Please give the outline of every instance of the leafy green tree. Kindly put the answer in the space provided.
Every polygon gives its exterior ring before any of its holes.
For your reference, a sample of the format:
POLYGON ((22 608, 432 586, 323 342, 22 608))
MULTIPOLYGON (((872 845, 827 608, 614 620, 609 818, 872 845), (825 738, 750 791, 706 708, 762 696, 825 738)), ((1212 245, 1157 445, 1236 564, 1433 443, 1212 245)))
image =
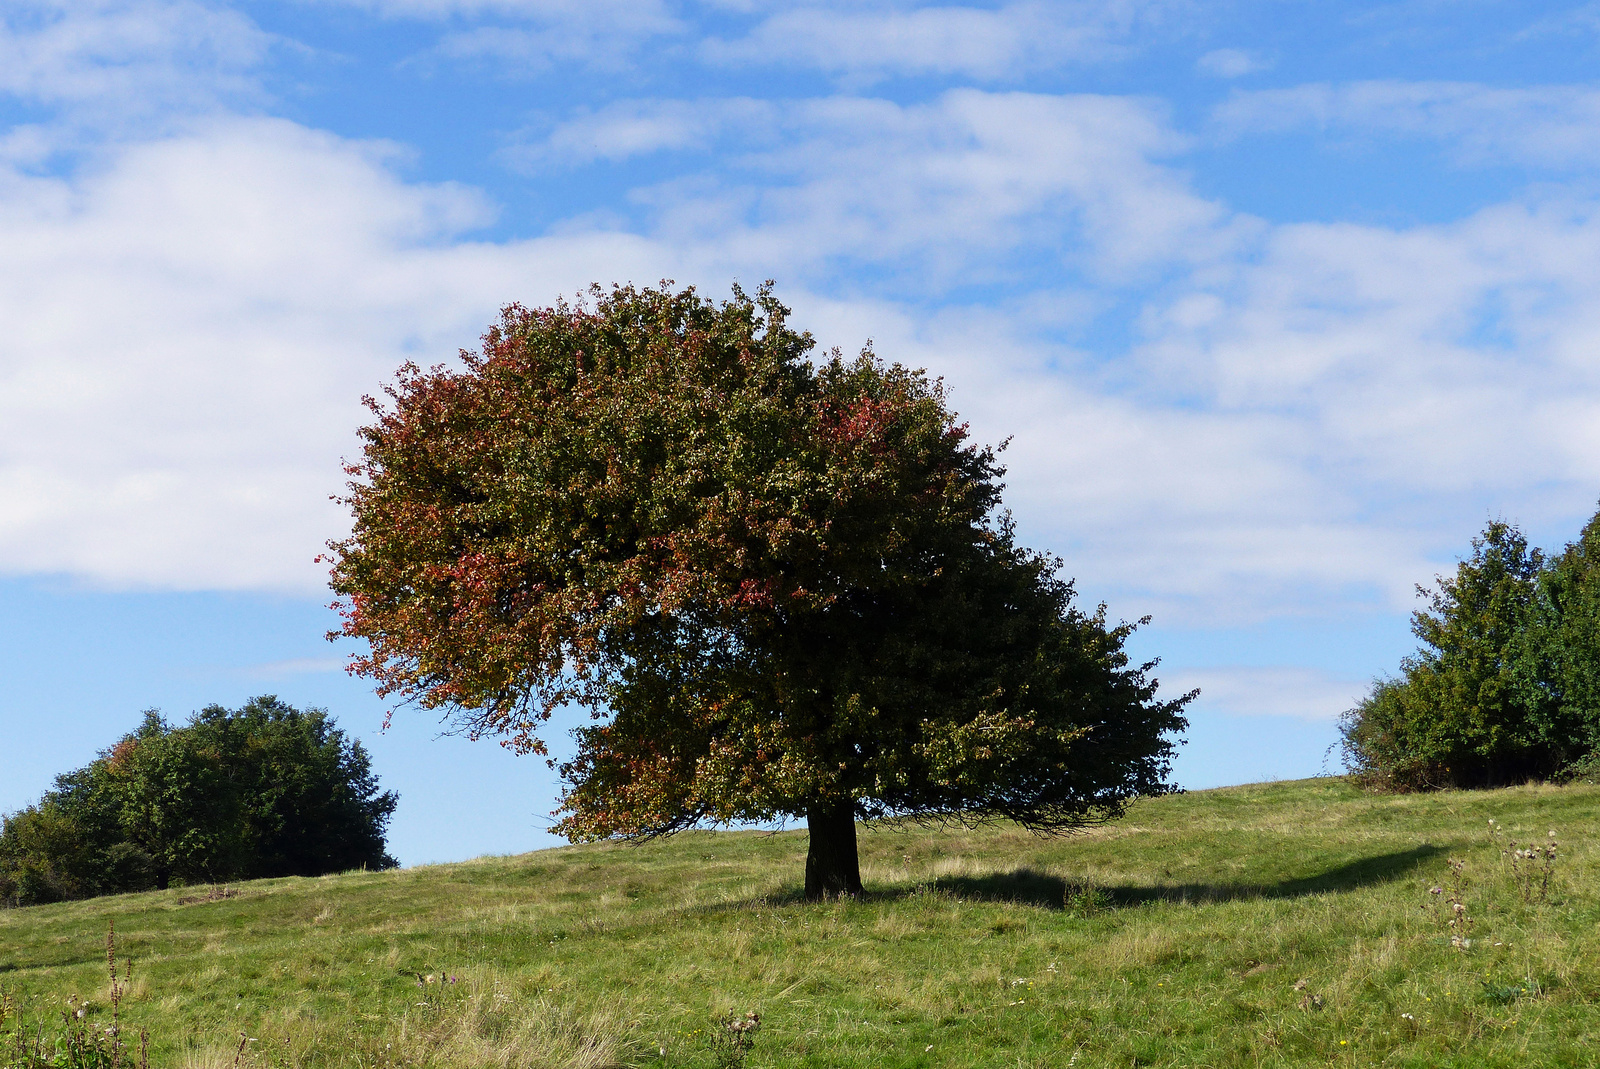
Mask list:
POLYGON ((1598 514, 1587 523, 1577 539, 1561 553, 1544 561, 1519 653, 1518 683, 1537 730, 1557 767, 1570 765, 1600 751, 1600 518, 1598 514))
POLYGON ((118 745, 103 763, 96 761, 80 781, 57 782, 58 803, 69 812, 114 806, 120 837, 144 850, 153 860, 158 886, 165 887, 171 882, 214 882, 243 877, 251 847, 242 815, 242 781, 236 757, 192 729, 172 729, 154 712, 147 713, 141 729, 118 745))
POLYGON ((223 755, 238 801, 246 855, 240 870, 248 878, 282 875, 313 875, 356 868, 385 869, 396 863, 385 851, 384 830, 398 801, 395 793, 380 791, 365 748, 336 728, 324 709, 300 711, 271 696, 257 698, 235 711, 213 705, 199 712, 188 729, 197 747, 208 747, 223 755))
POLYGON ((717 305, 687 290, 594 289, 595 306, 511 307, 459 369, 405 367, 364 433, 364 458, 350 468, 353 535, 331 546, 332 582, 345 614, 343 633, 370 643, 355 665, 388 694, 444 711, 473 736, 502 735, 519 750, 546 753, 539 725, 568 702, 594 713, 564 774, 561 830, 573 839, 658 836, 698 824, 804 818, 809 826, 806 895, 859 892, 855 821, 872 817, 1010 818, 1044 832, 1115 817, 1136 794, 1162 792, 1185 699, 1158 701, 1150 664, 1131 666, 1123 648, 1131 627, 1079 612, 1057 561, 1019 547, 999 509, 1001 470, 992 451, 969 444, 936 381, 871 355, 810 362, 811 336, 794 331, 768 288, 717 305))
POLYGON ((58 807, 42 803, 5 816, 0 822, 0 903, 13 905, 60 901, 94 894, 97 884, 92 847, 82 828, 58 807))
POLYGON ((1544 559, 1515 526, 1495 520, 1472 543, 1473 555, 1459 564, 1454 577, 1439 577, 1434 589, 1417 588, 1428 607, 1413 614, 1412 629, 1424 648, 1403 662, 1401 678, 1379 681, 1365 700, 1345 717, 1343 732, 1347 762, 1372 784, 1401 790, 1506 784, 1553 773, 1565 759, 1552 737, 1549 696, 1543 688, 1529 685, 1527 670, 1528 630, 1535 611, 1544 559))
POLYGON ((8 818, 0 835, 0 896, 15 902, 49 901, 187 883, 323 873, 361 867, 380 869, 396 864, 384 850, 384 829, 398 801, 393 793, 380 791, 365 748, 339 731, 323 709, 299 710, 266 695, 235 711, 213 705, 194 715, 186 726, 172 728, 155 711, 146 712, 140 727, 84 767, 62 775, 38 804, 8 818))

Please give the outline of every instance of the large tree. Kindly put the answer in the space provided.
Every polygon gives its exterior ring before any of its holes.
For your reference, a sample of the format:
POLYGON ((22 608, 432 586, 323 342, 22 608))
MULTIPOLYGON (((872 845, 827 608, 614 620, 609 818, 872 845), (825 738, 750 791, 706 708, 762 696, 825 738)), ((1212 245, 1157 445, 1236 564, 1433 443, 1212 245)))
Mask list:
POLYGON ((936 381, 870 354, 811 362, 812 337, 794 330, 768 289, 715 304, 691 290, 594 288, 592 303, 509 309, 457 368, 406 366, 373 411, 347 498, 354 531, 331 546, 332 582, 344 614, 343 633, 369 642, 354 664, 386 694, 441 711, 473 736, 498 735, 522 751, 545 753, 540 724, 568 702, 593 711, 565 774, 561 830, 574 840, 656 836, 699 824, 805 818, 811 838, 804 880, 808 897, 860 891, 855 821, 875 817, 1011 818, 1037 830, 1061 830, 1116 816, 1135 795, 1162 792, 1185 699, 1159 701, 1149 665, 1132 666, 1122 647, 1132 628, 1078 610, 1057 561, 1019 547, 999 507, 1001 470, 992 451, 969 443, 936 381))

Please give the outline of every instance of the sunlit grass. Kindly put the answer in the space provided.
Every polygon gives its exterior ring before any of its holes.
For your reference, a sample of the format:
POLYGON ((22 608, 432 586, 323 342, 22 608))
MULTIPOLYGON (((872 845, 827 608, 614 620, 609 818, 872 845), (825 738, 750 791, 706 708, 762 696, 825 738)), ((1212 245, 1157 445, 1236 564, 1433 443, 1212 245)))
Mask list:
POLYGON ((150 1031, 153 1066, 232 1066, 244 1035, 243 1066, 713 1066, 715 1017, 731 1012, 761 1014, 745 1066, 931 1066, 1584 1065, 1599 1028, 1596 922, 1600 922, 1600 789, 1580 786, 1379 798, 1326 779, 1228 789, 1139 802, 1122 822, 1066 839, 1038 840, 1017 829, 868 831, 861 836, 867 899, 811 905, 798 900, 805 834, 697 833, 642 847, 599 845, 402 871, 242 884, 236 897, 209 899, 192 888, 0 913, 0 983, 46 1024, 70 995, 101 999, 106 922, 115 918, 119 949, 137 962, 123 1022, 150 1031), (1523 902, 1489 819, 1527 840, 1559 831, 1560 852, 1546 902, 1523 902), (1448 858, 1464 860, 1472 945, 1457 950, 1429 889, 1446 879, 1448 858))

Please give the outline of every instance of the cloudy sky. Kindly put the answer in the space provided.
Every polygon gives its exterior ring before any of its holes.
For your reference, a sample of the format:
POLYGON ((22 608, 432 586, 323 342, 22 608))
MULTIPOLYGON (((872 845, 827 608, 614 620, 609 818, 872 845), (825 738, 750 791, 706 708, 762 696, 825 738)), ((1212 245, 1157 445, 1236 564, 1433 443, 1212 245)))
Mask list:
POLYGON ((541 846, 556 787, 541 762, 439 734, 425 714, 402 711, 382 735, 383 704, 341 671, 317 553, 347 522, 333 501, 369 394, 405 359, 436 363, 473 344, 503 303, 545 304, 597 281, 690 282, 715 295, 768 278, 820 342, 930 368, 983 440, 1011 437, 1007 500, 1028 543, 1063 554, 1084 598, 1121 618, 1154 617, 1136 640, 1170 690, 1203 689, 1176 778, 1191 788, 1336 770, 1334 717, 1407 651, 1414 585, 1451 566, 1488 518, 1507 517, 1547 547, 1574 536, 1600 495, 1600 6, 1451 0, 1335 4, 1161 0, 953 5, 843 0, 783 5, 752 0, 6 0, 0 10, 0 812, 20 807, 159 706, 171 717, 264 693, 331 709, 402 796, 391 843, 408 864, 541 846))

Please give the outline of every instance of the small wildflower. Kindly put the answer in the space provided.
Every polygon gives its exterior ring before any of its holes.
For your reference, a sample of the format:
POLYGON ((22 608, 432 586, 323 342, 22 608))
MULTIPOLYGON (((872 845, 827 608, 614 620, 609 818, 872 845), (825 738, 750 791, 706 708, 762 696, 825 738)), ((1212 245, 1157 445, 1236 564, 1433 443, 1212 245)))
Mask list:
POLYGON ((1415 1019, 1413 1015, 1409 1013, 1403 1013, 1399 1016, 1403 1019, 1414 1022, 1415 1019))

